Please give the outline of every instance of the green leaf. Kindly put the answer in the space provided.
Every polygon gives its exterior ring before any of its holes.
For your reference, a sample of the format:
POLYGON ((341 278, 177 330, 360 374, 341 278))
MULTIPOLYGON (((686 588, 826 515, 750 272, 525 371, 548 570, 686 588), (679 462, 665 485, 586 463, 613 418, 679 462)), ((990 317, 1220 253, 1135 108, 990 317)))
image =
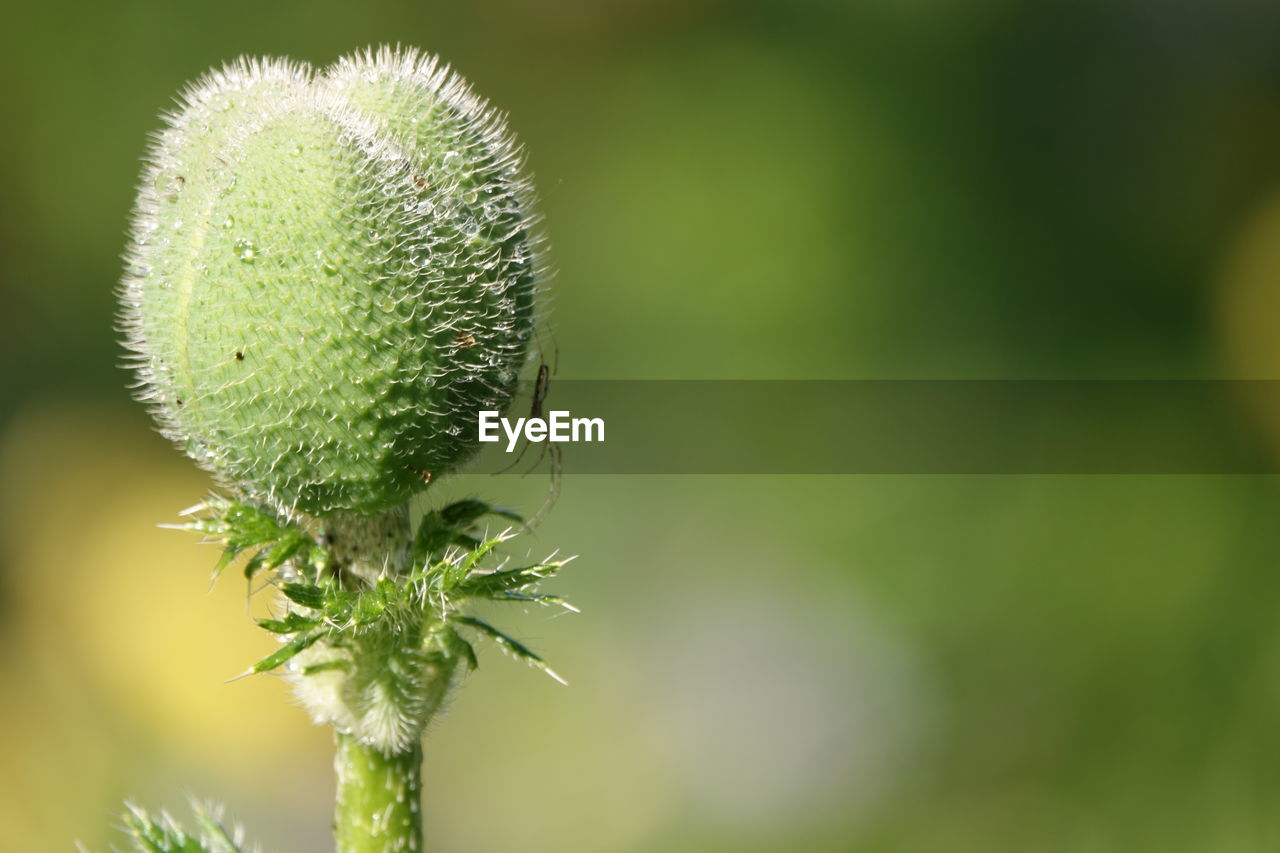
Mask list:
POLYGON ((176 824, 170 816, 163 814, 157 818, 153 818, 141 808, 131 803, 126 803, 126 811, 123 816, 123 831, 130 836, 133 849, 139 853, 169 853, 173 851, 200 851, 199 846, 190 846, 195 844, 194 839, 189 839, 176 824))
POLYGON ((323 632, 302 633, 276 651, 259 661, 251 668, 250 672, 255 674, 273 670, 289 660, 322 638, 323 632))
POLYGON ((523 521, 519 515, 510 510, 494 506, 480 500, 466 499, 426 514, 419 524, 412 548, 412 556, 415 563, 423 562, 453 546, 458 546, 468 550, 476 548, 481 542, 467 533, 479 519, 487 515, 499 516, 518 522, 523 521))
POLYGON ((499 602, 525 602, 534 603, 545 606, 557 606, 574 613, 581 613, 579 609, 561 596, 550 594, 527 593, 517 592, 508 592, 489 596, 488 600, 499 602))
POLYGON ((411 551, 414 562, 418 562, 429 559, 433 555, 441 552, 453 544, 457 533, 436 511, 424 516, 417 530, 411 551))
POLYGON ((268 512, 248 504, 214 496, 185 514, 202 511, 210 513, 177 527, 202 533, 211 538, 222 542, 224 549, 212 572, 215 579, 244 551, 251 548, 258 549, 245 568, 245 576, 250 579, 261 570, 276 568, 308 547, 308 560, 314 564, 327 560, 327 550, 320 546, 300 527, 280 520, 268 512))
POLYGON ((549 667, 542 658, 523 644, 480 619, 464 615, 453 615, 451 620, 477 630, 488 637, 509 653, 524 660, 539 669, 558 682, 567 685, 566 681, 549 667))
POLYGON ((442 577, 443 590, 450 593, 471 574, 482 560, 492 553, 496 547, 510 540, 514 536, 507 531, 486 540, 466 554, 462 559, 455 563, 446 564, 442 577))
POLYGON ((362 591, 347 609, 348 613, 346 618, 340 621, 350 621, 357 625, 367 625, 377 621, 385 616, 393 603, 384 590, 374 588, 362 591))
POLYGON ((260 549, 246 564, 244 571, 244 576, 247 580, 251 580, 263 566, 266 559, 266 549, 260 549))
POLYGON ((270 632, 280 634, 290 634, 312 629, 320 625, 320 620, 304 616, 296 611, 289 611, 284 620, 264 619, 258 619, 256 624, 270 632))
POLYGON ((487 515, 496 515, 518 522, 523 520, 520 515, 509 509, 498 507, 476 499, 464 499, 442 508, 439 513, 446 523, 453 527, 460 529, 468 528, 481 518, 487 515))
POLYGON ((224 825, 220 821, 217 813, 208 807, 193 803, 193 813, 197 824, 201 830, 203 842, 210 853, 241 853, 241 849, 224 825))
POLYGON ((458 597, 489 598, 504 592, 526 588, 554 575, 563 564, 558 562, 551 562, 516 568, 506 569, 485 573, 473 573, 454 588, 458 597))
POLYGON ((162 812, 155 818, 141 808, 131 803, 126 803, 122 830, 129 836, 134 853, 242 853, 242 849, 214 814, 198 805, 194 807, 196 821, 201 833, 199 838, 188 835, 169 814, 162 812))
POLYGON ((227 566, 240 554, 240 550, 229 546, 224 548, 223 552, 212 571, 211 580, 216 580, 227 566))
POLYGON ((328 573, 331 563, 331 555, 328 548, 320 544, 312 543, 307 554, 306 563, 312 570, 313 575, 318 578, 328 573))
POLYGON ((301 551, 303 547, 309 543, 309 538, 299 530, 286 530, 281 532, 280 538, 273 543, 259 550, 246 566, 245 573, 246 578, 251 579, 258 571, 277 568, 301 551))
POLYGON ((294 583, 286 583, 282 588, 283 594, 292 601, 302 606, 312 609, 319 610, 323 609, 326 603, 326 596, 325 591, 322 587, 310 584, 294 583))

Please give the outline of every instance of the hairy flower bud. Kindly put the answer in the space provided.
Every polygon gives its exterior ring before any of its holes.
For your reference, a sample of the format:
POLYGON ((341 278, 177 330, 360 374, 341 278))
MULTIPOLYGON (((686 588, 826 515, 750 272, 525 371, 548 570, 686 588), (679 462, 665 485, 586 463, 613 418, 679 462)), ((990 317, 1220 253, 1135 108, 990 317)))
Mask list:
POLYGON ((138 196, 122 294, 123 322, 143 392, 164 432, 228 487, 283 510, 321 516, 339 512, 370 513, 402 503, 432 477, 453 470, 476 449, 475 412, 505 407, 529 349, 541 263, 531 194, 519 150, 500 117, 447 67, 415 51, 382 49, 345 58, 323 71, 285 60, 243 60, 211 73, 188 89, 153 144, 138 196))

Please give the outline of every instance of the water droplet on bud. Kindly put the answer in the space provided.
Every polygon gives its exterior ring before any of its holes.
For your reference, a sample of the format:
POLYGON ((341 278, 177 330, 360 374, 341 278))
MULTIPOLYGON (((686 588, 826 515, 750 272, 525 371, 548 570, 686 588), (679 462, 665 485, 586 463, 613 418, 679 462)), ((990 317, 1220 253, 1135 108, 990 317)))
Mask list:
POLYGON ((154 184, 156 193, 167 201, 175 201, 178 197, 185 185, 185 178, 181 175, 166 170, 156 173, 154 184))
POLYGON ((231 192, 235 185, 237 180, 236 175, 228 169, 218 169, 213 174, 213 180, 218 192, 225 195, 231 192))

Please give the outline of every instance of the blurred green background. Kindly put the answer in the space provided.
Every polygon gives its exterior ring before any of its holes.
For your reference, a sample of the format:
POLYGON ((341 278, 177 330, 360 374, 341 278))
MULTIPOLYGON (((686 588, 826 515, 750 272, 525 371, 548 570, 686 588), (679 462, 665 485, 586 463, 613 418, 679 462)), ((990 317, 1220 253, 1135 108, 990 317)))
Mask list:
MULTIPOLYGON (((105 850, 121 798, 182 810, 185 791, 222 802, 269 851, 327 850, 331 784, 329 734, 312 726, 272 676, 224 683, 271 644, 246 618, 245 589, 230 576, 206 595, 215 550, 156 526, 203 496, 209 482, 156 434, 128 395, 111 315, 126 221, 147 133, 182 84, 237 54, 284 54, 322 64, 362 45, 402 41, 442 54, 504 110, 529 148, 555 250, 554 325, 562 378, 1280 378, 1280 5, 1250 0, 888 0, 738 3, 703 0, 202 3, 120 0, 11 6, 0 34, 0 349, 0 851, 105 850)), ((427 738, 427 835, 437 851, 1266 851, 1280 849, 1280 492, 1273 477, 567 477, 558 507, 525 547, 582 554, 556 586, 584 608, 581 616, 514 615, 510 621, 572 681, 568 690, 491 652, 427 738)), ((475 493, 532 510, 545 496, 546 480, 467 477, 432 488, 432 500, 475 493)))

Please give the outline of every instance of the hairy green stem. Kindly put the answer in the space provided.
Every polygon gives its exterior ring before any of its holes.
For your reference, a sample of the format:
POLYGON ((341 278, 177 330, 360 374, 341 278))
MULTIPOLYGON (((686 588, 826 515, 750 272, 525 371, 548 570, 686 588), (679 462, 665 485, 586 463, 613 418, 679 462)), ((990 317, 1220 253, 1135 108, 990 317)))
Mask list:
POLYGON ((374 514, 336 513, 323 520, 323 524, 329 546, 342 571, 353 578, 358 578, 371 583, 384 574, 395 576, 403 572, 408 556, 408 547, 411 535, 409 502, 374 514))
POLYGON ((420 806, 422 748, 418 742, 405 752, 388 755, 373 747, 362 744, 353 736, 338 733, 335 762, 337 793, 334 820, 334 832, 338 853, 415 853, 422 849, 422 830, 420 806))
MULTIPOLYGON (((411 853, 422 850, 420 807, 421 777, 421 747, 418 738, 405 751, 387 751, 361 740, 355 734, 338 732, 335 762, 337 781, 334 827, 338 853, 411 853)), ((355 584, 373 583, 381 575, 397 576, 404 570, 410 533, 408 503, 376 514, 335 514, 325 521, 325 533, 342 574, 355 584)), ((358 660, 357 669, 372 668, 380 686, 404 669, 415 669, 420 665, 416 659, 403 661, 402 651, 420 646, 420 633, 407 636, 394 629, 358 660)))

